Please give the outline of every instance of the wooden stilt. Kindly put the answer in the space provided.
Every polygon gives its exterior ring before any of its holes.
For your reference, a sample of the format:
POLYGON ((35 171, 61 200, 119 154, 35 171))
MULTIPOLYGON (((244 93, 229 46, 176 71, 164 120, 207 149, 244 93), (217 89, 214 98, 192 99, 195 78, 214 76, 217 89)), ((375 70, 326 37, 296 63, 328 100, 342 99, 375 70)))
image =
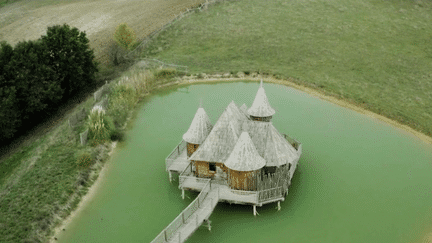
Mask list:
POLYGON ((182 190, 182 199, 186 198, 185 197, 185 192, 183 188, 182 190))
POLYGON ((278 211, 280 211, 281 210, 280 201, 278 201, 278 211))
POLYGON ((172 181, 172 173, 173 172, 169 171, 169 178, 170 184, 172 181))
POLYGON ((256 209, 256 205, 253 205, 253 213, 255 217, 257 213, 256 209))
POLYGON ((209 231, 211 231, 211 221, 208 219, 204 219, 204 222, 207 223, 207 226, 204 227, 208 227, 209 231))

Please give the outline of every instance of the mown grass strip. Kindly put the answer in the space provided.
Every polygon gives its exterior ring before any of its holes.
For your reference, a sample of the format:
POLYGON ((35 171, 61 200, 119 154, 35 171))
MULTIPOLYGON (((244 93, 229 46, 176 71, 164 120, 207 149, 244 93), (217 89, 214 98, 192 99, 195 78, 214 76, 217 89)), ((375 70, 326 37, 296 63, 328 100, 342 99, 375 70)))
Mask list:
POLYGON ((203 12, 199 12, 179 21, 158 36, 146 48, 142 56, 180 65, 188 65, 190 73, 258 72, 273 75, 280 78, 291 78, 300 84, 308 86, 353 103, 408 125, 420 131, 432 136, 432 69, 432 46, 430 42, 432 28, 429 23, 432 16, 432 3, 428 1, 383 1, 367 0, 363 1, 347 0, 286 1, 282 0, 269 1, 251 0, 249 1, 227 1, 217 4, 203 12))

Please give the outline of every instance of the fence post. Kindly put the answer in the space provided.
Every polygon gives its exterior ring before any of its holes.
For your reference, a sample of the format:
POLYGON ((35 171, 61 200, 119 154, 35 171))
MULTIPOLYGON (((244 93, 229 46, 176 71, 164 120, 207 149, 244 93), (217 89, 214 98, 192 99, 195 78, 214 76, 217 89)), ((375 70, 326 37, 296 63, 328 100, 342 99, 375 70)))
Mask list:
POLYGON ((166 230, 164 230, 165 241, 169 241, 168 240, 166 233, 166 230))

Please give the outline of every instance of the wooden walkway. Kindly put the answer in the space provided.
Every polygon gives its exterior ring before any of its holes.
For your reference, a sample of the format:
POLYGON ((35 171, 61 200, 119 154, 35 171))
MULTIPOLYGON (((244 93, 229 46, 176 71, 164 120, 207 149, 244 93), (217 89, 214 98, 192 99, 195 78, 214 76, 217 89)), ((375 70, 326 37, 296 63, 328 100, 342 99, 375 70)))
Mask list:
POLYGON ((211 228, 209 218, 211 214, 216 206, 219 200, 219 187, 213 187, 212 189, 210 180, 209 179, 201 192, 197 197, 186 209, 181 212, 179 216, 170 223, 151 243, 181 242, 185 242, 198 228, 204 222, 208 222, 209 231, 211 228))

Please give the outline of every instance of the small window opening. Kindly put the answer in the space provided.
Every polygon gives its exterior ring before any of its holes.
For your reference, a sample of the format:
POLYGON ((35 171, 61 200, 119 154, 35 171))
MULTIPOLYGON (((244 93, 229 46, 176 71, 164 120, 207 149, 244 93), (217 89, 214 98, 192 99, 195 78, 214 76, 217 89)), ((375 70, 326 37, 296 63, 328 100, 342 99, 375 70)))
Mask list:
POLYGON ((269 175, 273 175, 276 171, 276 167, 272 166, 270 167, 265 167, 265 174, 269 175))
POLYGON ((209 170, 212 171, 216 171, 216 164, 214 163, 209 163, 209 170))

